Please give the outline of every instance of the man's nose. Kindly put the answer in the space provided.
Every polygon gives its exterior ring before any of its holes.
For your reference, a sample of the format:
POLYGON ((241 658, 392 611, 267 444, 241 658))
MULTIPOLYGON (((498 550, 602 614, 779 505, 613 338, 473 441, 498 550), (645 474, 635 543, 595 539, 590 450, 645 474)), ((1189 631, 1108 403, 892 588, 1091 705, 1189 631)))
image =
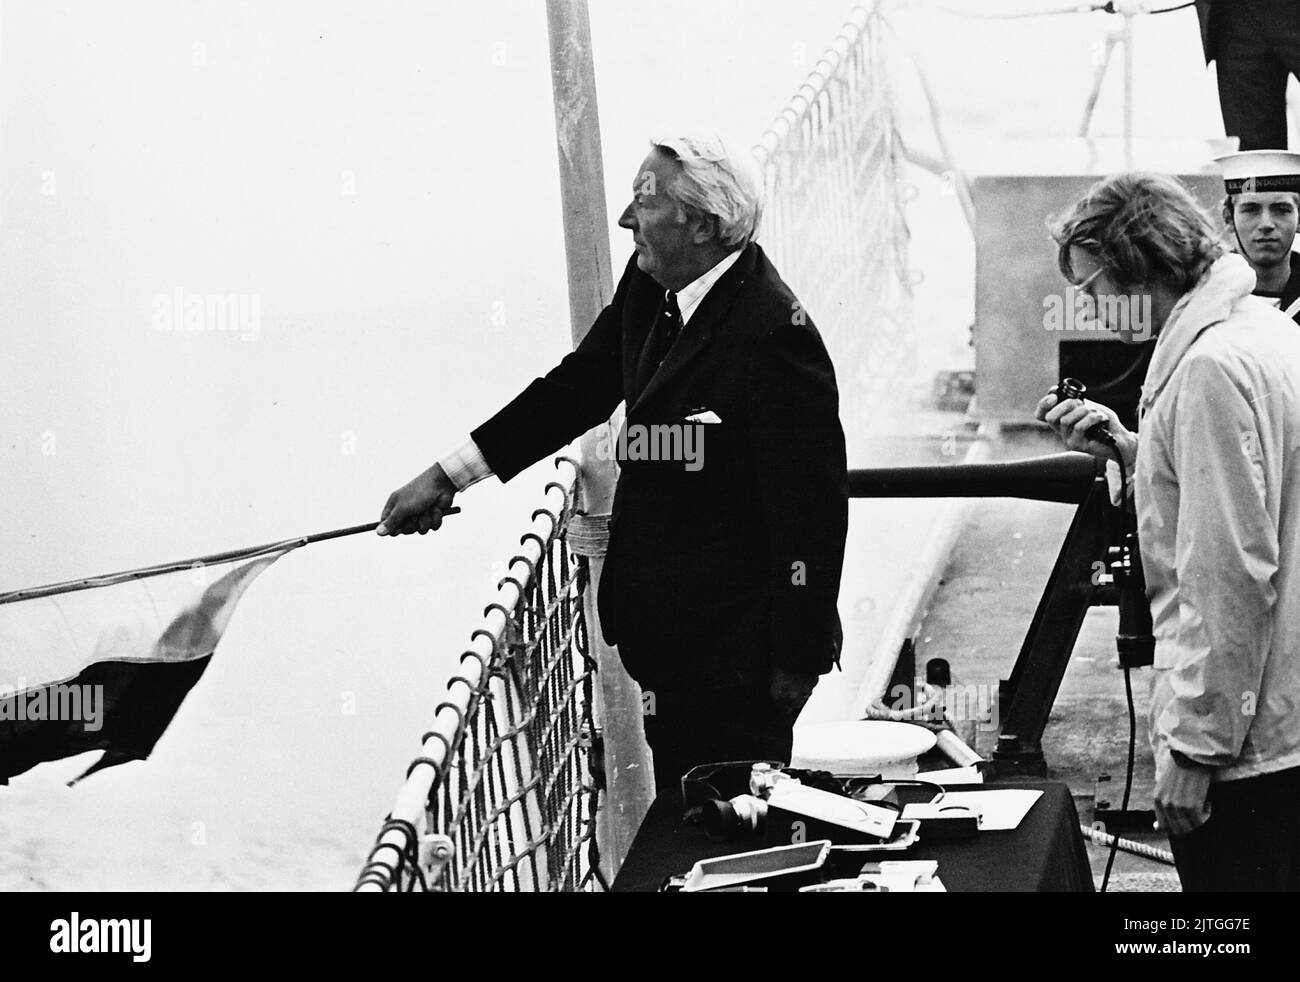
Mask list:
POLYGON ((632 204, 630 202, 618 220, 619 227, 630 229, 635 229, 632 204))

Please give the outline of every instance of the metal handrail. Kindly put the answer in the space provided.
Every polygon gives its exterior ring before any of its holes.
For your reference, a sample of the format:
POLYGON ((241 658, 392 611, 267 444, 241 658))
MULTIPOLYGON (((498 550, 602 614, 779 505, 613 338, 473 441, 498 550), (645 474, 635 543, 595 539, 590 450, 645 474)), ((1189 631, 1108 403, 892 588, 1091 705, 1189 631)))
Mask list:
POLYGON ((548 483, 545 499, 548 507, 535 510, 529 531, 521 538, 521 554, 513 559, 479 625, 472 633, 470 646, 462 656, 460 674, 450 680, 427 733, 393 804, 388 821, 377 839, 355 888, 357 892, 383 892, 397 884, 404 864, 413 860, 409 829, 419 833, 427 824, 427 811, 439 781, 463 740, 478 696, 494 662, 508 641, 512 615, 526 598, 539 565, 560 529, 571 502, 577 475, 576 464, 568 458, 559 458, 556 463, 561 472, 561 481, 548 483))
POLYGON ((802 121, 826 91, 829 82, 838 76, 841 64, 857 44, 873 12, 865 7, 858 7, 853 10, 848 21, 816 64, 808 77, 762 135, 754 150, 760 165, 765 165, 802 121))

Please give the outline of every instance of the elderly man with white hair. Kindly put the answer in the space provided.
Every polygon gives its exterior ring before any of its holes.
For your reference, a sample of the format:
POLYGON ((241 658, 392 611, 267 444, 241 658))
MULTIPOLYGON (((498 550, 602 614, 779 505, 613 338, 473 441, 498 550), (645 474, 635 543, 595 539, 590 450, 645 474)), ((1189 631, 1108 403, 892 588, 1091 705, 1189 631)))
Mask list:
POLYGON ((836 606, 847 528, 847 470, 834 371, 821 336, 755 240, 763 207, 762 177, 748 149, 710 136, 655 139, 632 184, 632 198, 618 223, 631 232, 635 249, 612 299, 576 350, 473 432, 467 443, 388 497, 379 534, 423 533, 438 528, 455 494, 493 473, 504 481, 609 418, 620 402, 626 402, 626 421, 616 443, 620 471, 597 609, 604 635, 647 694, 646 735, 654 755, 657 787, 670 789, 692 765, 723 760, 790 759, 793 723, 820 675, 838 660, 841 632, 836 606))

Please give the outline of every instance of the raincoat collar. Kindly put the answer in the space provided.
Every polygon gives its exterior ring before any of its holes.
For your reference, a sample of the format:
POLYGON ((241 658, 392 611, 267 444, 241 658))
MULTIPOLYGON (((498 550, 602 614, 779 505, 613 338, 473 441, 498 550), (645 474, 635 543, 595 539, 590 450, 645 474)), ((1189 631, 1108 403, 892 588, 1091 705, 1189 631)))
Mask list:
POLYGON ((1255 272, 1243 257, 1229 252, 1216 260, 1205 272, 1195 286, 1176 303, 1158 337, 1141 395, 1139 416, 1145 415, 1162 391, 1185 354, 1205 330, 1225 320, 1233 308, 1242 298, 1251 294, 1256 284, 1255 272))

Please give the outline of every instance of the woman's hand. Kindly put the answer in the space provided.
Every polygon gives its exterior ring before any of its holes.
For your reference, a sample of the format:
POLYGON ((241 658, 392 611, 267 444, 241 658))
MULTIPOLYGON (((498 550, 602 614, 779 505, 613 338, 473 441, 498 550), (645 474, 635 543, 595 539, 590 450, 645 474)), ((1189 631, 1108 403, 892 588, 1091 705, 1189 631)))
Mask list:
POLYGON ((1080 399, 1060 400, 1054 387, 1036 406, 1035 417, 1049 424, 1069 450, 1085 452, 1104 460, 1112 459, 1117 450, 1128 473, 1132 475, 1137 451, 1137 435, 1125 428, 1114 411, 1104 405, 1080 399), (1086 432, 1099 423, 1104 423, 1115 441, 1115 448, 1089 438, 1086 432))

